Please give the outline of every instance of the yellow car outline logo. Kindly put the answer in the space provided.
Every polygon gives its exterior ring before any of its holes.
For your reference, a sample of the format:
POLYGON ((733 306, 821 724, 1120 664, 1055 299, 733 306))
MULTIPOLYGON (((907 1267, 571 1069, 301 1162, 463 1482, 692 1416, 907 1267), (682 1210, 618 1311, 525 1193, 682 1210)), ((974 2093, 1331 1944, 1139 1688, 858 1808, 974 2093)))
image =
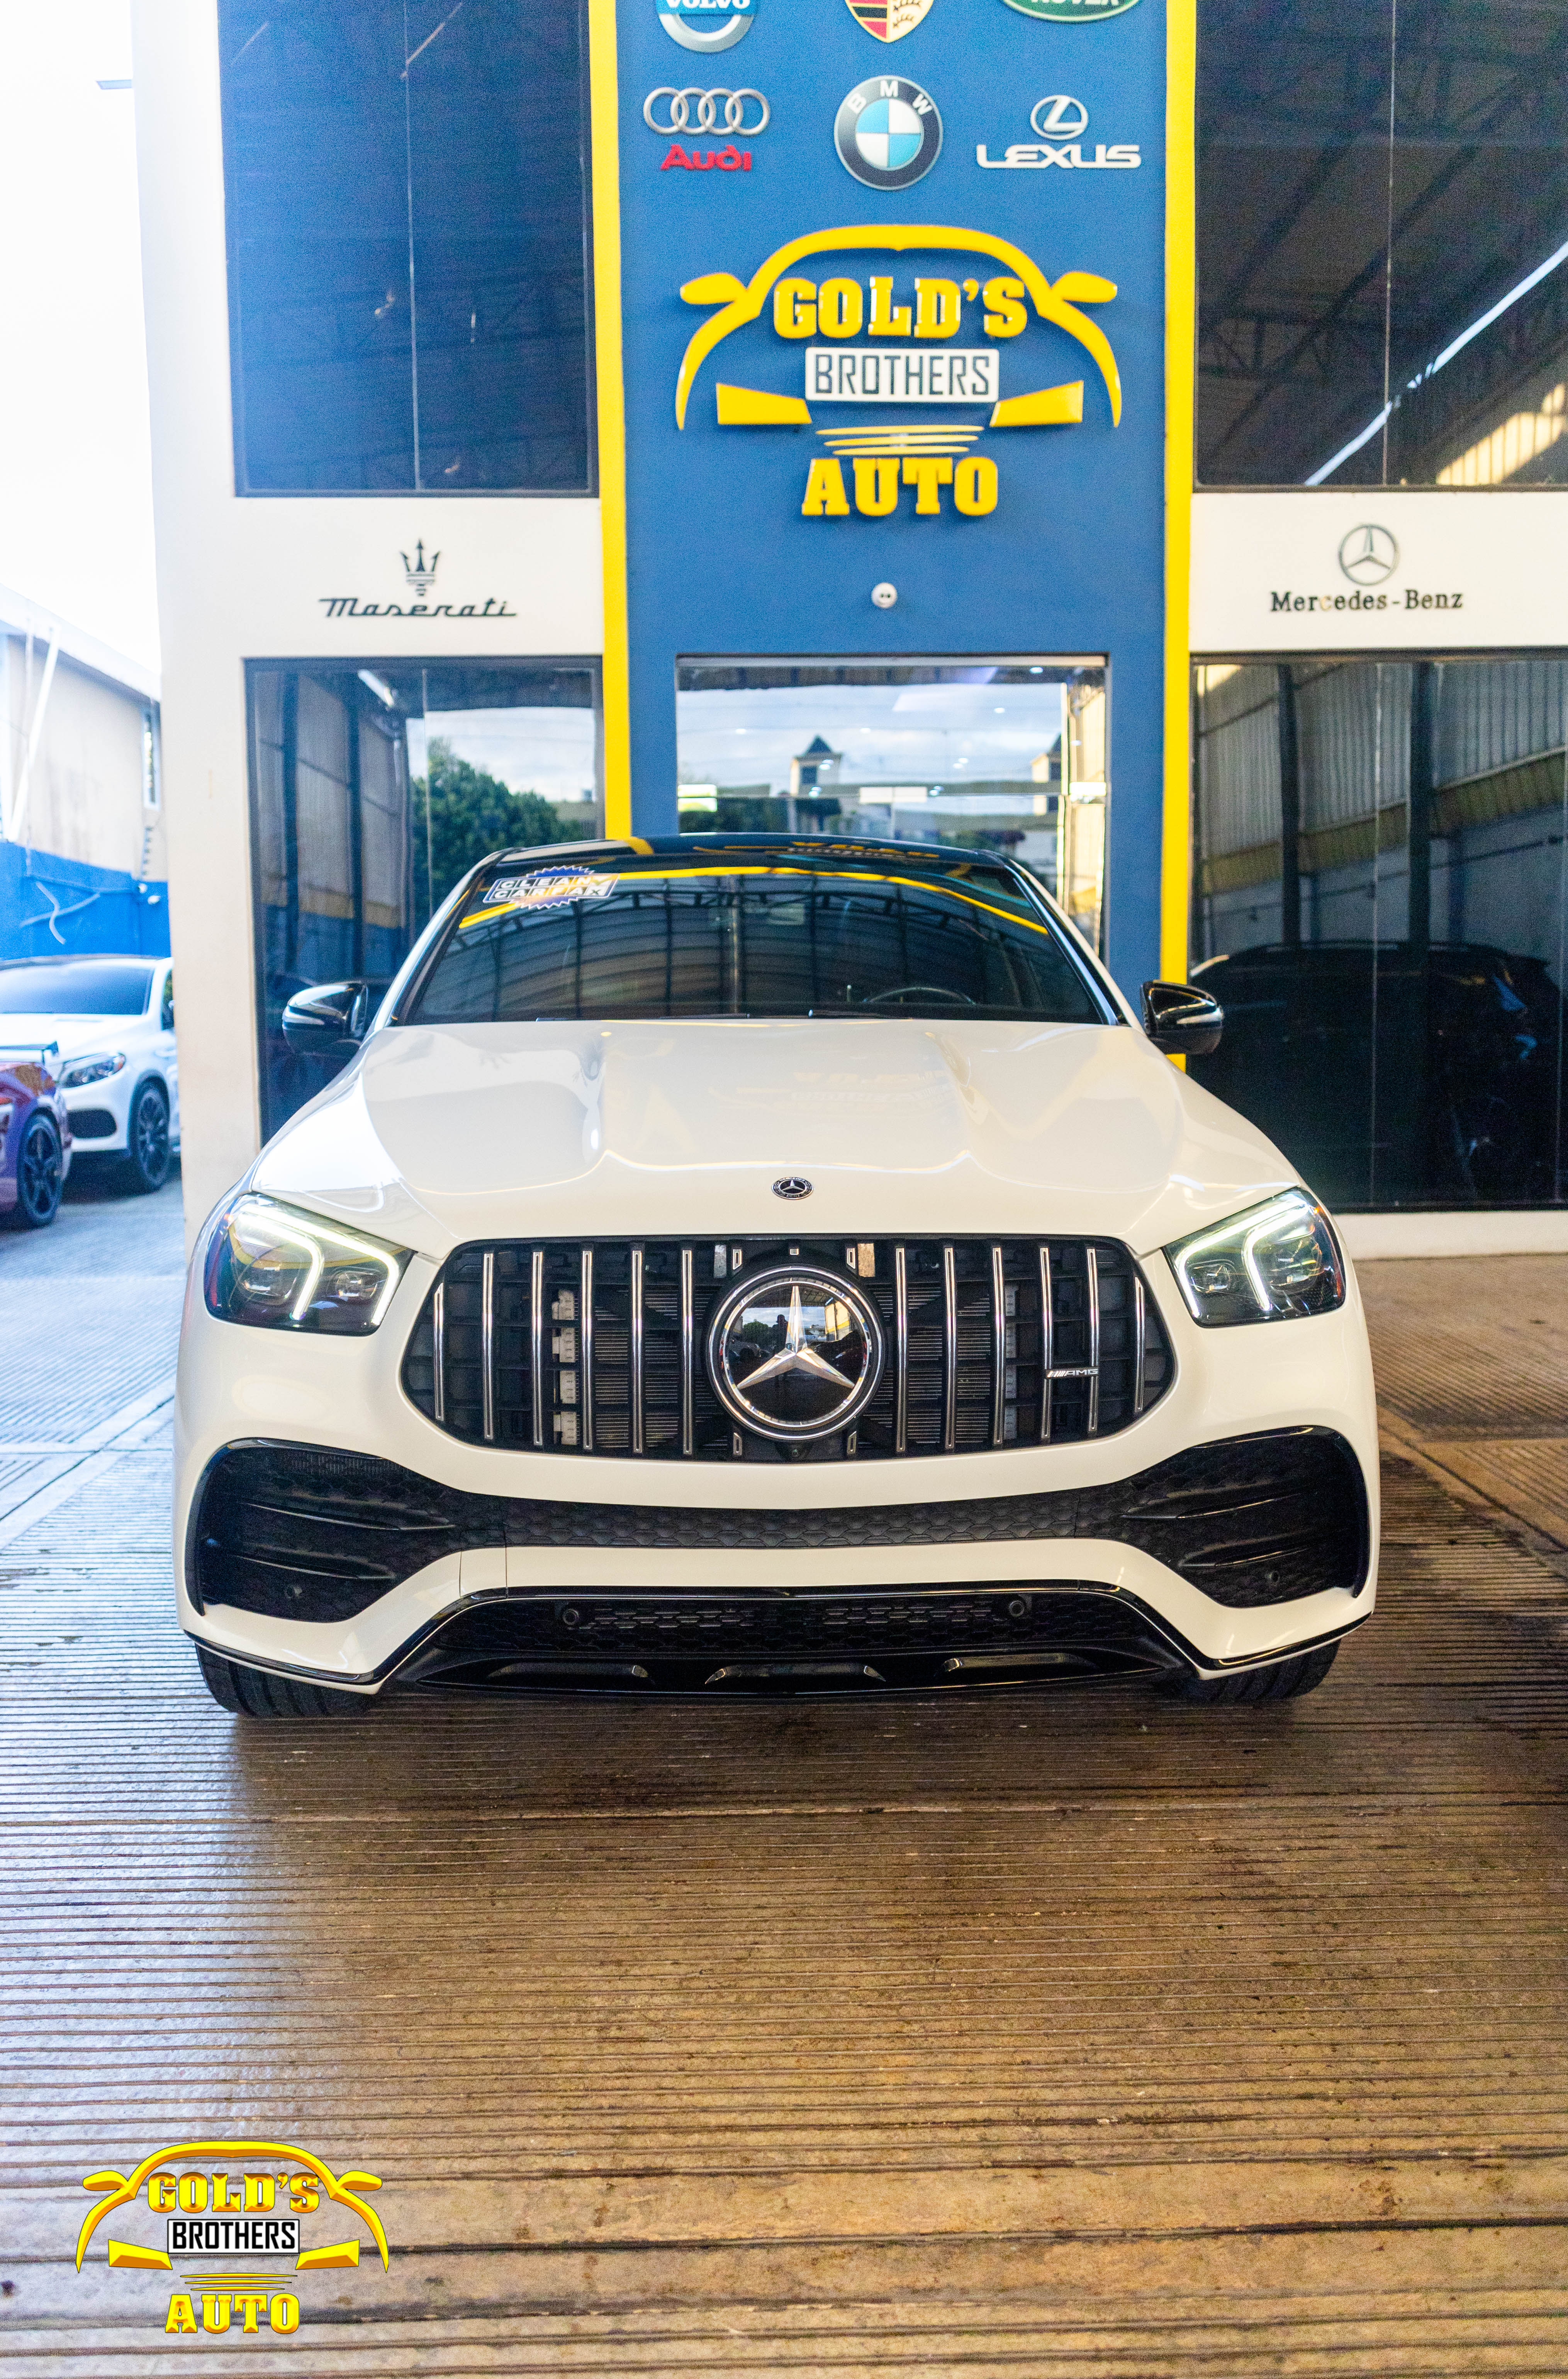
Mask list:
MULTIPOLYGON (((328 2200, 350 2207, 364 2220, 373 2238, 384 2268, 390 2267, 386 2233, 374 2209, 356 2192, 380 2188, 380 2176, 354 2169, 338 2176, 312 2153, 279 2143, 257 2140, 198 2140, 165 2148, 142 2160, 128 2176, 108 2168, 85 2177, 84 2189, 107 2192, 82 2221, 74 2259, 78 2272, 90 2237, 106 2216, 136 2199, 163 2167, 194 2160, 281 2158, 304 2166, 322 2184, 328 2200)), ((111 2239, 107 2241, 109 2264, 115 2268, 173 2269, 172 2258, 163 2250, 135 2246, 111 2239)), ((319 2248, 301 2249, 296 2270, 358 2264, 359 2241, 356 2240, 319 2248)))
MULTIPOLYGON (((1008 241, 983 232, 942 224, 840 226, 802 235, 773 251, 747 284, 727 272, 703 275, 683 284, 679 295, 688 304, 719 308, 691 336, 677 379, 675 406, 677 428, 684 429, 689 400, 703 362, 733 332, 757 320, 776 283, 795 264, 809 256, 844 250, 900 252, 923 248, 988 256, 1008 267, 1023 284, 1040 319, 1063 330, 1092 355, 1107 391, 1113 424, 1121 421, 1121 381, 1115 354, 1103 330, 1073 303, 1105 303, 1116 297, 1116 284, 1095 273, 1069 269, 1053 284, 1027 254, 1008 241)), ((1067 416, 1023 411, 1032 401, 1027 396, 1001 401, 993 427, 1011 426, 1006 409, 1013 406, 1016 424, 1067 416)), ((752 418, 810 419, 805 406, 796 412, 752 418)), ((774 400, 795 405, 798 400, 774 400)))

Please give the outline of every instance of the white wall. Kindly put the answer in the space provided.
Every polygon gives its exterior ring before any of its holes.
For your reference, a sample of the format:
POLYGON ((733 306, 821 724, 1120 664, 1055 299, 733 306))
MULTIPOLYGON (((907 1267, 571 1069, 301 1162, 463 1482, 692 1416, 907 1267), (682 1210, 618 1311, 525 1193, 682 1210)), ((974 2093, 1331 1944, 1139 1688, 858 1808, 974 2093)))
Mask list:
POLYGON ((259 1141, 244 682, 247 658, 593 655, 602 650, 600 525, 597 500, 397 497, 236 499, 234 490, 216 9, 212 0, 133 0, 133 36, 163 671, 163 791, 169 838, 172 935, 180 980, 181 1095, 187 1230, 250 1162, 259 1141), (361 606, 416 602, 400 557, 421 537, 442 557, 429 604, 474 605, 471 617, 332 617, 331 598, 356 596, 361 606))

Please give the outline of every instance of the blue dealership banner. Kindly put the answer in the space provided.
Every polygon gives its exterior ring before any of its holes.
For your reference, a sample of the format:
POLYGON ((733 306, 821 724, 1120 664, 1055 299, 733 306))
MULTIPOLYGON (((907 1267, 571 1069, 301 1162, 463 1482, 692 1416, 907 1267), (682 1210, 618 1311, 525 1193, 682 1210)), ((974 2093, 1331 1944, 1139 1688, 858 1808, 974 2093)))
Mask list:
POLYGON ((1109 950, 1124 981, 1157 972, 1164 577, 1164 14, 1160 0, 617 0, 633 818, 641 833, 675 830, 677 658, 1105 656, 1109 663, 1109 950), (873 603, 876 586, 897 587, 890 609, 873 603))

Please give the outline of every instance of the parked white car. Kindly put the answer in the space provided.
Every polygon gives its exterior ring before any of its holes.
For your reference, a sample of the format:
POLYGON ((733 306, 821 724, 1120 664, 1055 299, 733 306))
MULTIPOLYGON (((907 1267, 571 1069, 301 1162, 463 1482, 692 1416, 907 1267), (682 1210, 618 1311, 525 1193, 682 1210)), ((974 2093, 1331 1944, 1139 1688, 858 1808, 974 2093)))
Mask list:
POLYGON ((54 1069, 66 1102, 78 1166, 109 1157, 127 1189, 146 1193, 162 1187, 179 1142, 178 1077, 171 960, 110 955, 41 959, 0 964, 0 1038, 55 1042, 59 1054, 54 1069))
POLYGON ((179 1611, 218 1701, 253 1715, 348 1712, 398 1681, 508 1690, 877 1692, 1142 1676, 1197 1700, 1278 1700, 1313 1688, 1372 1606, 1378 1526, 1377 1424, 1363 1311, 1332 1222, 1276 1149, 1161 1054, 1211 1048, 1223 1020, 1214 1001, 1185 985, 1145 985, 1140 1019, 1026 870, 986 853, 857 840, 689 838, 498 856, 471 875, 440 913, 366 1029, 364 985, 319 986, 292 1002, 284 1031, 353 1062, 271 1142, 197 1245, 178 1375, 175 1554, 179 1611))

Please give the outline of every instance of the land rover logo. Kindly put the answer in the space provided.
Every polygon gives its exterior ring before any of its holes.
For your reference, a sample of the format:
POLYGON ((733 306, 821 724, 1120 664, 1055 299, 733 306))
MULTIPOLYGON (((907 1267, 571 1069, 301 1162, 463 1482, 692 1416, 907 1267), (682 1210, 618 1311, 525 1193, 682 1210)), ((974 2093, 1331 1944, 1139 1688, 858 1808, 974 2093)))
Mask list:
POLYGON ((740 1428, 781 1443, 804 1443, 847 1430, 866 1407, 876 1388, 883 1363, 884 1335, 876 1310, 853 1283, 836 1274, 783 1265, 736 1282, 716 1310, 707 1331, 707 1363, 716 1394, 740 1428))

